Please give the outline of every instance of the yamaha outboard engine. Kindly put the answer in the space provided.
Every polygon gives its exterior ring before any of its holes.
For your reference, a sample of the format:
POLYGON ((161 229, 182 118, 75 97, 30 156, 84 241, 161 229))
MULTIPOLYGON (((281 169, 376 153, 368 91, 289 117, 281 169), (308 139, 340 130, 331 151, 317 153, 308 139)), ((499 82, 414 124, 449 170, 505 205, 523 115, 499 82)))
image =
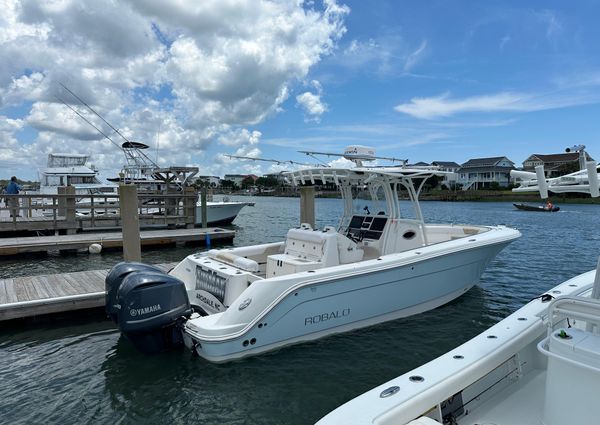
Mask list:
POLYGON ((125 276, 118 288, 110 287, 116 292, 112 309, 115 313, 115 320, 123 335, 127 338, 141 351, 151 353, 163 351, 183 345, 183 340, 181 331, 182 325, 190 316, 192 312, 185 285, 182 281, 161 271, 147 269, 143 270, 132 271, 125 276))
POLYGON ((105 309, 108 316, 117 324, 117 319, 118 309, 115 307, 117 292, 123 281, 126 276, 131 273, 141 271, 162 273, 161 269, 155 266, 137 262, 120 262, 112 268, 105 278, 105 288, 106 292, 105 301, 105 309))

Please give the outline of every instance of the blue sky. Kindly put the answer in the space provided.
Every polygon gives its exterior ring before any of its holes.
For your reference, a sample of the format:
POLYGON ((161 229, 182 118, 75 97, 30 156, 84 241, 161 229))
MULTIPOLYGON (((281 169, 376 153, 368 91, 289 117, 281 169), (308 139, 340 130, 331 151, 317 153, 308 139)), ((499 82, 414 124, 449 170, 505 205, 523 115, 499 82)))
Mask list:
MULTIPOLYGON (((323 84, 323 101, 329 106, 318 124, 302 123, 301 112, 293 107, 261 126, 264 144, 288 142, 319 149, 321 143, 329 149, 341 149, 345 144, 358 143, 376 146, 379 152, 407 157, 412 161, 452 160, 461 163, 472 157, 505 155, 519 164, 531 153, 562 152, 566 146, 582 143, 597 157, 600 135, 600 113, 598 88, 600 84, 600 30, 595 19, 600 13, 600 4, 578 2, 577 9, 567 2, 468 2, 464 1, 410 2, 389 1, 365 2, 345 2, 352 8, 346 19, 347 30, 336 54, 325 59, 314 68, 311 75, 323 84), (394 109, 401 104, 407 109, 419 99, 446 99, 437 106, 448 115, 416 116, 394 109), (355 40, 362 47, 364 62, 360 64, 360 58, 346 58, 344 53, 355 40)), ((430 110, 424 106, 413 110, 425 114, 430 110)), ((276 152, 282 156, 287 149, 278 146, 276 152)))
POLYGON ((65 82, 130 138, 151 144, 156 161, 163 165, 199 165, 202 174, 261 173, 281 169, 267 164, 226 159, 224 153, 306 161, 296 150, 341 151, 349 144, 373 145, 380 155, 408 158, 411 162, 441 160, 462 162, 475 157, 506 155, 519 165, 532 153, 558 153, 568 146, 584 143, 594 158, 600 157, 600 29, 595 19, 600 15, 599 2, 530 1, 496 2, 468 1, 318 1, 301 4, 286 0, 272 2, 243 0, 192 2, 111 1, 42 3, 8 0, 0 26, 0 177, 13 174, 33 179, 49 152, 87 153, 106 176, 119 172, 122 154, 59 102, 57 96, 81 109, 58 85, 65 82))

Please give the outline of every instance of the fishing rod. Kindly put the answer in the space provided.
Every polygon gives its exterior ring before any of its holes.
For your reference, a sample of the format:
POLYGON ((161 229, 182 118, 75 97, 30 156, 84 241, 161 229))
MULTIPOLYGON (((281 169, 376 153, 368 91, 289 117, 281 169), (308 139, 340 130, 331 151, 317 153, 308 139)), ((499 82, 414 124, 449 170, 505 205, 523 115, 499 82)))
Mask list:
POLYGON ((116 133, 127 142, 132 143, 129 139, 122 134, 118 129, 113 126, 89 105, 62 83, 59 83, 62 87, 74 97, 82 104, 91 112, 97 116, 116 133))
POLYGON ((123 151, 127 162, 135 164, 137 167, 148 168, 160 168, 152 159, 141 150, 148 146, 138 142, 132 142, 87 103, 80 97, 62 83, 58 83, 63 88, 83 105, 92 113, 98 117, 126 142, 120 145, 110 138, 105 132, 100 129, 73 107, 55 95, 55 97, 68 107, 86 122, 94 128, 101 134, 123 151))
POLYGON ((109 136, 88 119, 82 114, 62 99, 57 96, 53 96, 66 106, 72 111, 76 114, 88 124, 91 126, 107 139, 116 146, 121 150, 121 146, 117 143, 109 136))

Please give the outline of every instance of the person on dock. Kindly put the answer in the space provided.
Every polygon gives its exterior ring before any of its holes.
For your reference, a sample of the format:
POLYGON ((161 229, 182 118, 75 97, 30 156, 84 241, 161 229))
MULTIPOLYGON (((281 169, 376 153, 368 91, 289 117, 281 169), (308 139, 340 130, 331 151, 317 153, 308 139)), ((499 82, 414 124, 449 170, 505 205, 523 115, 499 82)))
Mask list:
MULTIPOLYGON (((6 203, 10 210, 10 217, 19 217, 19 198, 12 196, 6 198, 6 203)), ((16 176, 12 176, 9 183, 7 185, 5 191, 5 195, 17 195, 22 188, 17 182, 16 176)))

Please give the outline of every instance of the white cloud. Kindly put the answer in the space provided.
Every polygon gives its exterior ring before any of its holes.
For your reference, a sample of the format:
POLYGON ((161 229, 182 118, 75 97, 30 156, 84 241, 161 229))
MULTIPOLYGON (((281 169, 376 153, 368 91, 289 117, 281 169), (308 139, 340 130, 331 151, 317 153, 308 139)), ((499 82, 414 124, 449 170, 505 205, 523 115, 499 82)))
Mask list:
POLYGON ((478 112, 529 112, 561 108, 600 102, 600 95, 573 92, 567 93, 553 92, 549 93, 533 94, 510 92, 501 92, 494 94, 451 99, 448 94, 425 98, 412 98, 409 103, 397 105, 394 109, 398 112, 404 113, 420 119, 433 119, 447 117, 461 113, 478 112))
MULTIPOLYGON (((99 1, 60 0, 45 2, 30 0, 3 0, 0 26, 0 108, 10 106, 27 111, 20 119, 40 132, 37 141, 19 144, 21 155, 30 154, 42 163, 48 150, 76 147, 102 157, 108 167, 123 161, 120 152, 54 97, 57 96, 83 113, 85 109, 58 84, 65 84, 129 137, 151 143, 159 138, 160 163, 188 163, 200 160, 211 141, 226 146, 258 148, 261 134, 248 128, 279 112, 294 87, 306 79, 311 68, 332 51, 345 32, 344 19, 350 9, 331 0, 316 4, 289 0, 205 0, 201 2, 182 2, 178 0, 99 1)), ((14 131, 9 136, 16 140, 21 136, 14 131)))
POLYGON ((321 115, 327 111, 327 105, 321 100, 322 92, 322 86, 318 81, 314 80, 310 83, 316 90, 317 93, 308 92, 308 91, 296 96, 296 100, 299 106, 302 107, 305 112, 305 122, 320 122, 321 115))
POLYGON ((428 51, 428 40, 423 40, 416 49, 410 43, 406 41, 400 33, 391 31, 365 40, 355 39, 351 40, 344 50, 336 55, 336 63, 349 70, 371 73, 384 77, 409 75, 412 69, 424 59, 428 51))
POLYGON ((414 66, 416 66, 423 57, 427 47, 427 40, 424 40, 417 49, 413 52, 409 54, 404 65, 404 72, 410 72, 414 66))

